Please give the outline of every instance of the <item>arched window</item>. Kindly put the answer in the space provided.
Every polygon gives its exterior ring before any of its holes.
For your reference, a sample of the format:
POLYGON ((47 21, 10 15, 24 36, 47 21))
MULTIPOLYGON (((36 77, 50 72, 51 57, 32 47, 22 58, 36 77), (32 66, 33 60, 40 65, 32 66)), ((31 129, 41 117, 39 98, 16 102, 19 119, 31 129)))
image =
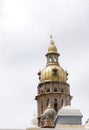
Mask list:
POLYGON ((38 89, 38 94, 40 94, 40 89, 38 89))
POLYGON ((49 99, 47 99, 47 108, 49 104, 49 99))
POLYGON ((49 62, 52 62, 52 58, 49 58, 49 62))
POLYGON ((52 60, 52 56, 49 56, 49 61, 51 64, 52 60))
POLYGON ((41 114, 43 114, 43 102, 41 102, 41 114))
POLYGON ((54 108, 57 113, 58 110, 58 102, 56 98, 54 100, 54 108))
POLYGON ((57 88, 54 88, 54 92, 57 92, 57 88))
POLYGON ((50 89, 48 87, 46 92, 50 92, 50 89))
POLYGON ((57 58, 55 56, 54 58, 54 62, 57 62, 57 58))
POLYGON ((61 101, 61 106, 63 106, 64 102, 62 98, 61 101))
POLYGON ((61 92, 64 92, 64 89, 61 89, 61 92))
POLYGON ((54 55, 53 58, 54 62, 57 63, 58 61, 58 56, 54 55))

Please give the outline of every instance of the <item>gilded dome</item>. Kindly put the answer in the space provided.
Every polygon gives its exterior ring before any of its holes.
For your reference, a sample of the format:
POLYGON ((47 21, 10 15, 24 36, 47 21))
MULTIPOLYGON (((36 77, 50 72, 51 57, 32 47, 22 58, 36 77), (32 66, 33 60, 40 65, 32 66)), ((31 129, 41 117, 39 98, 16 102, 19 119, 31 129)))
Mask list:
POLYGON ((56 115, 56 111, 52 108, 51 108, 49 104, 48 108, 44 109, 46 110, 44 111, 42 116, 43 120, 46 119, 54 119, 56 115))
POLYGON ((41 82, 50 81, 57 81, 66 82, 67 78, 67 72, 64 71, 60 66, 53 64, 51 65, 49 65, 45 67, 41 72, 40 70, 40 80, 41 82))

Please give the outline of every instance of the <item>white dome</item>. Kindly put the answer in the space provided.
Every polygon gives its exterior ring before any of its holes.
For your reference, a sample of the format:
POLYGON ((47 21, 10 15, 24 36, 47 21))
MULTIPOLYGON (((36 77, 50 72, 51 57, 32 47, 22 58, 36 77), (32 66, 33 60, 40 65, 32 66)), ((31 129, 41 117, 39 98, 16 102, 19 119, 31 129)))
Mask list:
POLYGON ((56 115, 56 111, 52 108, 50 107, 50 103, 48 107, 49 108, 44 109, 46 110, 44 111, 42 117, 43 115, 43 119, 54 119, 56 115))
POLYGON ((39 127, 37 125, 37 118, 35 114, 33 114, 30 124, 31 125, 28 127, 33 128, 39 127))
POLYGON ((63 106, 58 112, 57 116, 82 116, 82 114, 80 110, 71 106, 67 105, 69 106, 63 106))
POLYGON ((36 116, 34 113, 33 116, 31 120, 31 124, 33 125, 37 125, 37 121, 36 116))

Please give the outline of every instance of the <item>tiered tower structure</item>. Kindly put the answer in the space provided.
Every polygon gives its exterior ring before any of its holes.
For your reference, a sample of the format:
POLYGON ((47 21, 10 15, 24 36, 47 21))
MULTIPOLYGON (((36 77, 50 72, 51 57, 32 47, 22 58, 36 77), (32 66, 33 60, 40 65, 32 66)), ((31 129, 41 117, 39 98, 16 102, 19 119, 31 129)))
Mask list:
POLYGON ((41 126, 41 117, 43 113, 50 103, 51 108, 53 108, 56 112, 57 113, 62 106, 65 105, 71 105, 71 101, 72 97, 70 94, 70 87, 68 83, 67 82, 68 77, 68 73, 60 66, 59 61, 58 59, 60 55, 57 50, 57 47, 56 47, 54 42, 52 38, 52 36, 50 36, 50 44, 48 48, 48 51, 46 55, 47 59, 47 63, 45 67, 46 68, 44 68, 38 72, 39 78, 40 83, 38 84, 37 91, 37 96, 35 98, 37 101, 37 110, 38 122, 38 126, 41 126))

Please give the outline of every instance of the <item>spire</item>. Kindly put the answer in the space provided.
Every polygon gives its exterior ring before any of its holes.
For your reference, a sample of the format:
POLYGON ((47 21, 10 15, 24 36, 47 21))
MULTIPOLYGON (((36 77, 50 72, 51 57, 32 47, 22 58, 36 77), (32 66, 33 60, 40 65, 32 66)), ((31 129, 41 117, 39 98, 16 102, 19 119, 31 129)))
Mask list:
POLYGON ((54 38, 52 37, 54 36, 50 35, 50 39, 54 38))
POLYGON ((48 53, 57 53, 57 49, 55 45, 55 42, 53 41, 53 37, 54 36, 50 35, 50 46, 48 48, 48 53))
POLYGON ((50 44, 53 45, 54 45, 53 37, 54 36, 50 35, 50 44))

